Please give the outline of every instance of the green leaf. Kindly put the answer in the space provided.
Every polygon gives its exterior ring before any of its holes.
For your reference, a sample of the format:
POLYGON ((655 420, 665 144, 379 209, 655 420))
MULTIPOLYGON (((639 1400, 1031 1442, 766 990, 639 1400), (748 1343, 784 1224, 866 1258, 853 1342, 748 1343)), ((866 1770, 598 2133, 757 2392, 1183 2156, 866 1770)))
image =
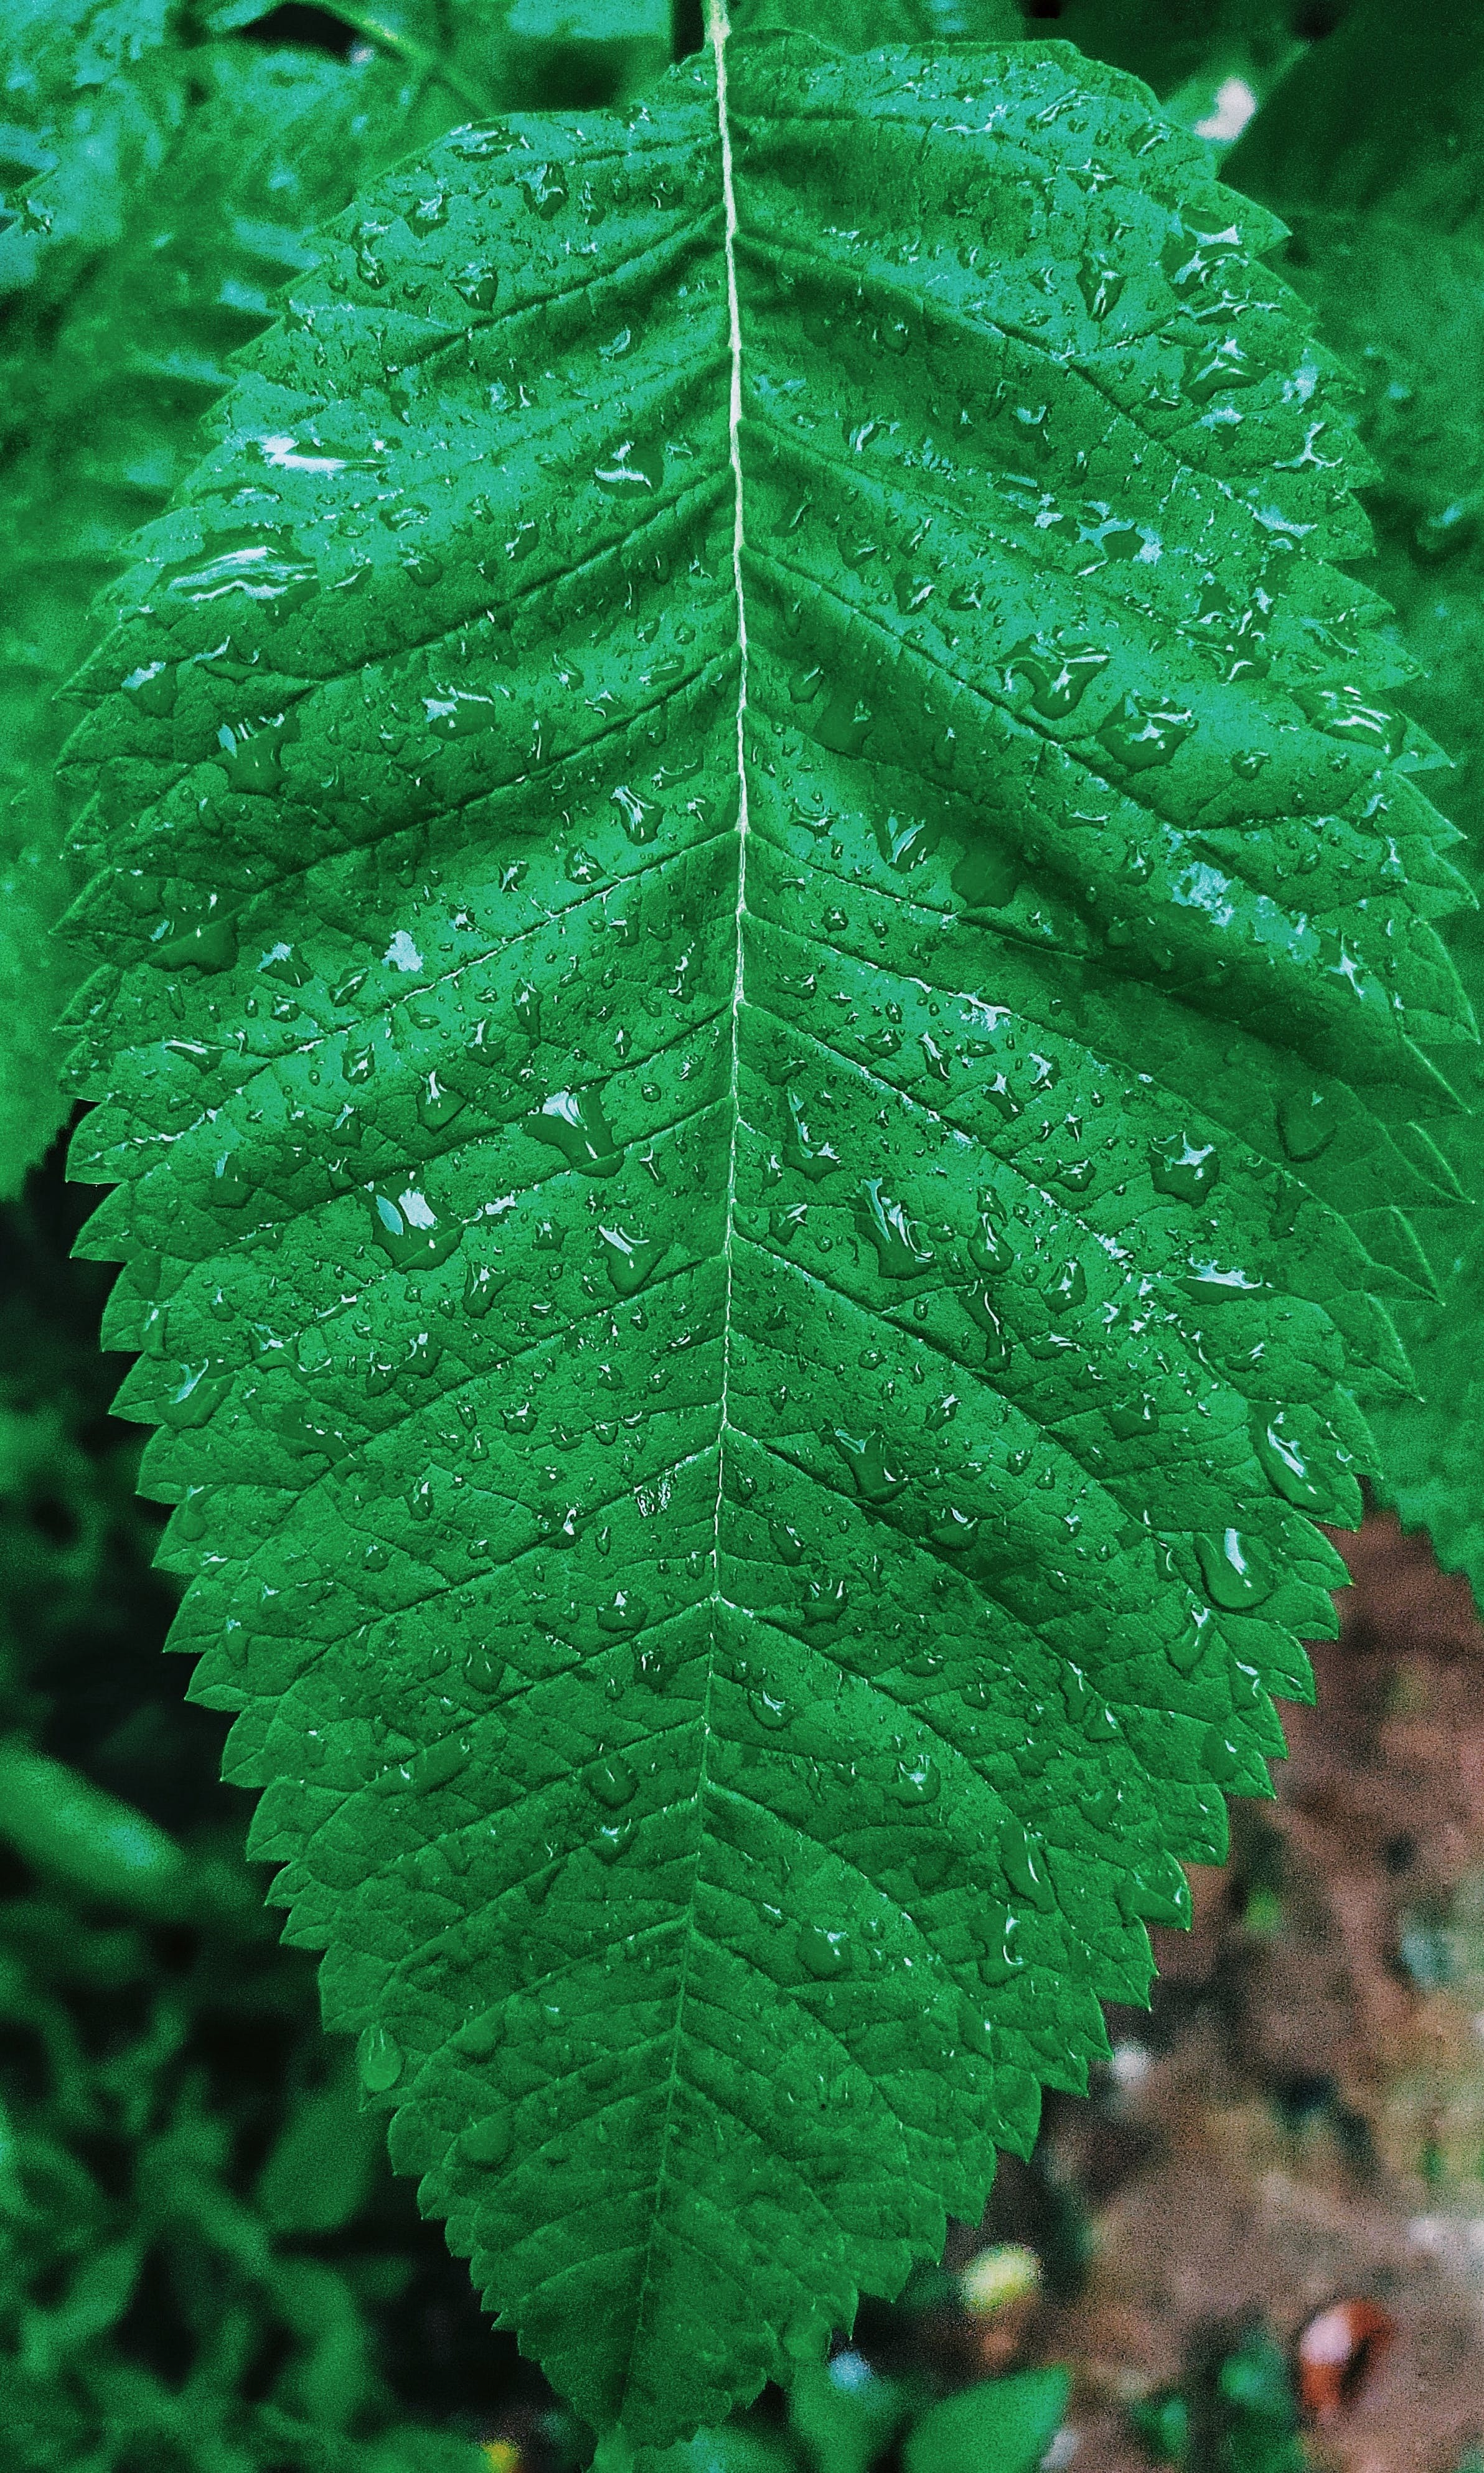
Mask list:
POLYGON ((76 1174, 120 1184, 85 1241, 123 1258, 107 1344, 143 1349, 120 1406, 156 1423, 143 1481, 176 1504, 163 1554, 191 1583, 174 1634, 203 1702, 235 1713, 227 1773, 265 1791, 253 1831, 373 2099, 491 2303, 589 2421, 649 2447, 718 2419, 980 2212, 996 2145, 1030 2147, 1042 2082, 1077 2090, 1107 2045, 1097 1997, 1144 1997, 1150 1919, 1189 1915, 1179 1860, 1221 1859, 1225 1788, 1260 1794, 1281 1738, 1268 1694, 1310 1690, 1299 1635, 1329 1632, 1339 1562, 1307 1515, 1353 1519, 1370 1443, 1353 1397, 1392 1393, 1405 1371, 1367 1253, 1331 1196, 1335 1162, 1400 1256, 1416 1171, 1394 1131, 1449 1091, 1419 1047, 1474 1035, 1430 920, 1459 900, 1364 590, 1334 564, 1365 539, 1337 462, 1304 453, 1315 421, 1344 444, 1344 393, 1281 284, 1251 261, 1277 227, 1234 208, 1133 83, 1056 48, 842 57, 769 36, 680 69, 641 108, 464 131, 357 205, 245 365, 212 454, 121 585, 72 762, 97 875, 77 914, 99 954, 76 1071, 99 1103, 73 1150, 76 1174))
POLYGON ((358 2078, 347 2053, 326 2084, 299 2097, 264 2165, 254 2195, 255 2207, 275 2233, 323 2233, 337 2230, 350 2220, 365 2199, 377 2161, 379 2125, 358 2103, 358 2078))
MULTIPOLYGON (((1392 638, 1423 670, 1405 688, 1406 707, 1445 743, 1453 761, 1437 793, 1468 838, 1457 855, 1476 891, 1484 879, 1484 713, 1476 687, 1484 659, 1484 395, 1476 376, 1484 342, 1484 225, 1473 196, 1484 100, 1473 11, 1450 4, 1401 29, 1386 7, 1363 7, 1286 82, 1230 160, 1230 177, 1278 206, 1294 228, 1291 271, 1329 339, 1364 378, 1361 428, 1378 473, 1372 496, 1380 557, 1373 578, 1396 612, 1392 638)), ((1425 1292, 1398 1309, 1421 1389, 1376 1411, 1380 1491, 1410 1525, 1426 1525, 1445 1568, 1465 1570, 1484 1603, 1484 1527, 1477 1477, 1484 1447, 1479 1193, 1484 1185, 1484 1075, 1469 1057, 1453 1077, 1473 1114, 1408 1137, 1431 1197, 1414 1215, 1432 1270, 1425 1292)), ((1484 928, 1477 914, 1449 924, 1448 942, 1473 1002, 1484 989, 1484 928)))
POLYGON ((906 2417, 911 2398, 902 2383, 876 2375, 859 2355, 842 2355, 830 2364, 801 2364, 790 2385, 788 2403, 790 2426, 801 2445, 811 2473, 864 2473, 888 2448, 906 2417))
POLYGON ((902 2449, 905 2473, 1034 2473, 1065 2414, 1070 2384, 1066 2370, 1046 2367, 988 2380, 934 2405, 913 2427, 902 2449))

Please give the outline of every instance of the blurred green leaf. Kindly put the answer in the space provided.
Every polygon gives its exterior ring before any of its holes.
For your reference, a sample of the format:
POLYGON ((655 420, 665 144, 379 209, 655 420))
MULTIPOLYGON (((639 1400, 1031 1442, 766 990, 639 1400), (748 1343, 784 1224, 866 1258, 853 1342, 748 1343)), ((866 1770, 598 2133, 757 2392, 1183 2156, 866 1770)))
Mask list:
POLYGON ((1041 2368, 987 2381, 933 2406, 912 2428, 903 2446, 904 2473, 1030 2473, 1044 2454, 1065 2412, 1070 2384, 1068 2373, 1063 2368, 1041 2368))
MULTIPOLYGON (((1359 427, 1376 467, 1369 500, 1379 556, 1371 576, 1397 612, 1387 633, 1421 668, 1400 698, 1452 759, 1428 785, 1467 839, 1455 854, 1476 893, 1484 886, 1484 59, 1474 0, 1451 0, 1404 15, 1388 0, 1360 0, 1340 31, 1296 64, 1226 162, 1226 179, 1277 209, 1293 229, 1284 271, 1315 309, 1327 339, 1358 373, 1365 391, 1359 427)), ((1452 1051, 1448 1074, 1472 1113, 1403 1137, 1431 1199, 1411 1212, 1431 1274, 1393 1307, 1418 1380, 1419 1394, 1377 1405, 1372 1422, 1383 1456, 1378 1490, 1411 1525, 1426 1525, 1444 1568, 1465 1570, 1484 1604, 1484 1232, 1476 1200, 1484 1185, 1484 1074, 1478 1051, 1452 1051)), ((1451 920, 1444 935, 1476 1011, 1484 1013, 1484 916, 1451 920)), ((1309 451, 1323 458, 1328 440, 1316 427, 1309 451)))

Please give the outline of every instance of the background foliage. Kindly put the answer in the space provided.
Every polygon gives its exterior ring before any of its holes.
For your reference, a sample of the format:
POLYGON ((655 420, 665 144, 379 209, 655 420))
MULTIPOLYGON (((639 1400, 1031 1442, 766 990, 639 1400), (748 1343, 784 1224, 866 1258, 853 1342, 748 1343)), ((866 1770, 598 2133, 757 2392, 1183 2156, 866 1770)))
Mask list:
MULTIPOLYGON (((146 1573, 152 1516, 131 1502, 133 1444, 103 1415, 111 1378, 90 1364, 91 1275, 60 1272, 44 1190, 12 1224, 2 1485, 15 1547, 8 1609, 12 1734, 152 1807, 214 1885, 200 1910, 172 1912, 168 1883, 143 1886, 132 1915, 100 1905, 82 1823, 70 1850, 19 1821, 5 1929, 14 2082, 11 2192, 14 2421, 35 2464, 338 2462, 441 2463, 450 2393, 428 2393, 429 2313, 458 2316, 431 2240, 408 2217, 350 2110, 344 2065, 324 2058, 306 1964, 269 1946, 234 1839, 235 1814, 211 1787, 217 1735, 147 1663, 167 1596, 146 1573), (419 2277, 442 2293, 419 2317, 419 2277)), ((81 124, 17 116, 64 190, 69 143, 86 149, 92 227, 68 207, 21 207, 4 351, 14 354, 16 420, 0 475, 21 588, 6 670, 18 764, 8 912, 14 1020, 36 1026, 10 1156, 34 1155, 55 992, 42 989, 36 926, 57 900, 46 686, 71 664, 87 598, 122 537, 174 484, 201 405, 225 381, 220 353, 262 324, 264 287, 335 196, 305 178, 354 153, 314 146, 361 76, 395 80, 395 110, 466 118, 476 73, 463 61, 445 100, 425 60, 455 57, 445 22, 408 15, 367 60, 283 44, 226 8, 188 22, 189 107, 131 17, 121 39, 147 97, 104 131, 93 118, 102 51, 56 69, 81 124), (145 193, 167 163, 203 209, 160 248, 165 186, 145 193), (233 233, 215 238, 208 201, 225 191, 226 132, 246 167, 233 233), (98 159, 122 167, 111 223, 98 159), (189 262, 154 297, 148 277, 173 255, 189 262), (265 191, 297 212, 262 215, 265 191)), ((1389 121, 1363 164, 1352 159, 1416 34, 1375 7, 1345 52, 1330 10, 1066 7, 1055 30, 1150 78, 1188 122, 1209 111, 1221 77, 1241 76, 1266 100, 1233 171, 1296 226, 1290 272, 1369 383, 1369 431, 1383 470, 1373 500, 1399 635, 1434 666, 1412 707, 1445 743, 1471 752, 1477 421, 1446 308, 1468 339, 1471 89, 1457 69, 1468 15, 1441 17, 1432 66, 1451 121, 1424 103, 1400 148, 1389 121)), ((1438 1343, 1428 1364, 1432 1428, 1398 1427, 1399 1491, 1460 1558, 1478 1552, 1466 1514, 1474 1405, 1459 1350, 1438 1343), (1440 1486, 1440 1443, 1455 1454, 1440 1486)), ((555 98, 630 74, 563 44, 520 99, 555 98)), ((1427 1242, 1455 1315, 1472 1294, 1458 1223, 1442 1204, 1427 1242)), ((1474 827, 1471 772, 1439 794, 1458 822, 1474 827)), ((468 2431, 489 2425, 481 2371, 459 2406, 468 2431)), ((1438 1322, 1419 1304, 1408 1336, 1425 1352, 1438 1322)), ((25 1814, 27 1779, 13 1772, 10 1810, 25 1814)), ((1466 972, 1473 968, 1468 927, 1451 935, 1466 972)), ((533 2447, 575 2444, 557 2423, 533 2447)))

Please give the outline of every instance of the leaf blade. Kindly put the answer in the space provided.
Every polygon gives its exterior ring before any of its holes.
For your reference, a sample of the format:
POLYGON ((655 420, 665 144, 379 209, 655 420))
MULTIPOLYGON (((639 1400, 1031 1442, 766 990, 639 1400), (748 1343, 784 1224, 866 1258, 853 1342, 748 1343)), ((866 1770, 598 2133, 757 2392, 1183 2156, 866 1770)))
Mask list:
POLYGON ((692 63, 640 114, 471 130, 347 220, 235 393, 220 450, 140 548, 76 758, 113 861, 87 897, 118 1079, 74 1151, 77 1172, 131 1177, 91 1241, 129 1252, 108 1333, 142 1356, 120 1405, 160 1423, 145 1479, 170 1500, 196 1697, 239 1713, 230 1750, 297 1939, 326 1948, 324 2001, 482 2289, 588 2417, 654 2446, 724 2413, 981 2206, 995 2144, 1029 2145, 1042 2082, 1077 2087, 1106 2044, 1095 1998, 1143 1996, 1149 1919, 1189 1914, 1177 1859, 1220 1860, 1224 1786, 1259 1793, 1281 1740, 1267 1691, 1300 1693, 1341 1566, 1304 1515, 1352 1516, 1369 1443, 1348 1383, 1383 1397, 1404 1370, 1365 1248, 1314 1189, 1309 1161, 1347 1156, 1387 1199, 1407 1094, 1446 1089, 1414 1039, 1470 1030, 1428 921, 1456 897, 1366 629, 1375 612, 1332 564, 1357 537, 1331 461, 1304 450, 1337 383, 1132 83, 1033 51, 850 62, 777 38, 736 47, 731 109, 692 63), (264 439, 285 442, 272 520, 225 528, 220 511, 264 439), (171 742, 115 684, 145 647, 180 673, 171 742), (1376 798, 1400 808, 1424 890, 1412 901, 1364 824, 1376 798), (995 246, 962 226, 983 184, 995 246), (1301 824, 1328 800, 1339 853, 1301 824))

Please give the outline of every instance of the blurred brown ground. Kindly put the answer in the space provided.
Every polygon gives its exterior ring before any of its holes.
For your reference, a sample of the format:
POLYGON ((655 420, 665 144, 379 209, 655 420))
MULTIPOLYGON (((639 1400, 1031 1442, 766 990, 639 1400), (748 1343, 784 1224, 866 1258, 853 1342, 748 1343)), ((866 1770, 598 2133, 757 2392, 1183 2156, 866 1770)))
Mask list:
POLYGON ((1073 2364, 1077 2473, 1129 2473, 1146 2461, 1128 2430, 1122 2400, 1178 2378, 1188 2347, 1209 2325, 1260 2315, 1286 2344, 1319 2306, 1350 2296, 1378 2302, 1397 2323, 1394 2342, 1341 2413, 1309 2433, 1313 2461, 1337 2473, 1454 2473, 1484 2437, 1484 1636, 1465 1581, 1439 1573, 1426 1542, 1380 1516, 1337 1540, 1355 1583, 1339 1597, 1343 1638, 1314 1648, 1319 1706, 1284 1710, 1291 1758, 1276 1771, 1277 1804, 1235 1807, 1232 1862, 1193 1874, 1195 1930, 1154 1934, 1161 1974, 1153 2013, 1113 2012, 1114 2071, 1088 2104, 1060 2101, 1047 2121, 1052 2167, 1087 2203, 1092 2240, 1091 2270, 1074 2302, 1041 2302, 989 2342, 1073 2364))

